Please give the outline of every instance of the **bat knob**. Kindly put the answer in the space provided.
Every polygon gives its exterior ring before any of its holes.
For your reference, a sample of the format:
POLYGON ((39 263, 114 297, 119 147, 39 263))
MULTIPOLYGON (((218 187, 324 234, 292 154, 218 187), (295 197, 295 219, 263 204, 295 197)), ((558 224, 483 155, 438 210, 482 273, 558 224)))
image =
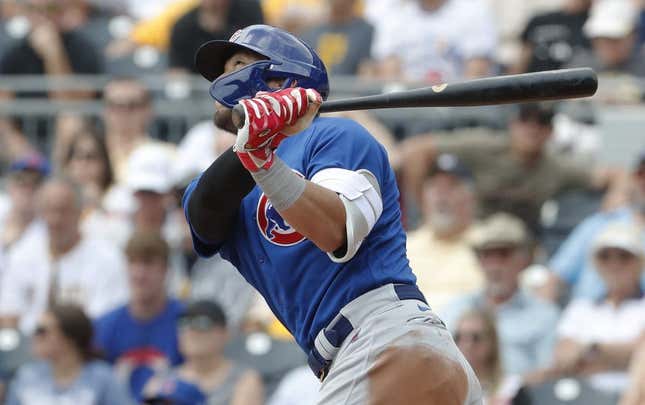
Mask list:
POLYGON ((233 107, 232 112, 232 121, 236 128, 240 129, 244 126, 246 119, 246 113, 244 108, 239 104, 238 104, 233 107))

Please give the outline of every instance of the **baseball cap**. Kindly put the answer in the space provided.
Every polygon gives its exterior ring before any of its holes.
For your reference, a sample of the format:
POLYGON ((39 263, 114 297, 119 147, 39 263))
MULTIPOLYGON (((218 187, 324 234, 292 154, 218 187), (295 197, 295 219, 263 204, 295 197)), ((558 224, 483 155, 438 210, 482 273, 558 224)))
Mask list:
POLYGON ((620 38, 629 35, 636 27, 638 20, 638 11, 632 0, 599 0, 594 2, 591 8, 589 17, 583 28, 586 35, 590 38, 604 37, 605 38, 620 38))
POLYGON ((221 306, 216 302, 209 300, 197 300, 187 305, 183 312, 180 314, 179 321, 179 325, 180 327, 189 325, 194 328, 201 329, 209 329, 215 326, 226 327, 227 323, 227 317, 221 306))
POLYGON ((46 158, 38 153, 30 153, 15 160, 11 163, 9 167, 9 171, 12 172, 31 171, 36 172, 43 176, 47 176, 51 170, 50 164, 46 158))
POLYGON ((126 186, 133 191, 150 191, 161 194, 171 191, 173 184, 172 170, 174 163, 174 155, 168 146, 155 143, 146 143, 134 150, 128 160, 127 169, 126 186))
POLYGON ((432 174, 437 174, 442 173, 452 175, 464 181, 473 181, 473 176, 471 171, 469 168, 456 154, 444 153, 437 156, 432 170, 432 174))
POLYGON ((143 404, 165 404, 170 403, 174 405, 206 405, 207 396, 200 390, 198 386, 174 376, 170 376, 163 379, 155 388, 152 392, 144 393, 143 404))
POLYGON ((512 215, 505 213, 496 213, 485 219, 477 225, 474 228, 470 233, 468 238, 472 247, 476 249, 481 249, 499 247, 512 245, 517 246, 528 245, 530 241, 530 236, 527 228, 523 221, 512 215))
POLYGON ((615 248, 627 251, 637 256, 641 257, 645 257, 645 241, 643 231, 631 223, 625 223, 619 222, 608 225, 598 236, 594 242, 592 252, 594 255, 600 250, 604 248, 615 248))
POLYGON ((517 117, 522 121, 532 121, 544 125, 552 125, 553 118, 555 114, 555 107, 554 103, 546 102, 539 103, 526 103, 518 105, 517 110, 517 117))

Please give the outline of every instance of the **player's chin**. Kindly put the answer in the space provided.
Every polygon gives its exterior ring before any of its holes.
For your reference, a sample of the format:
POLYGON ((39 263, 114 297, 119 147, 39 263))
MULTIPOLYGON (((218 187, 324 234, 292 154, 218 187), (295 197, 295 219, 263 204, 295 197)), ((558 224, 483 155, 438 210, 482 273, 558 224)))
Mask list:
POLYGON ((216 103, 214 118, 214 122, 215 126, 219 128, 229 132, 235 134, 237 133, 237 129, 232 121, 232 110, 218 103, 216 103))

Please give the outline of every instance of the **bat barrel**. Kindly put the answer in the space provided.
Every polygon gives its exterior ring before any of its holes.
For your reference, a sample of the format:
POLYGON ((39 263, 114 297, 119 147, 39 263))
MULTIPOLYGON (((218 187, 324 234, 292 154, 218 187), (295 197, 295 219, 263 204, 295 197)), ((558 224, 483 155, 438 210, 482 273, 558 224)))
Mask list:
POLYGON ((320 112, 327 112, 387 108, 478 106, 542 101, 586 97, 593 95, 597 88, 597 78, 595 72, 589 68, 576 68, 523 74, 491 77, 397 92, 342 100, 333 100, 327 101, 320 107, 320 112))

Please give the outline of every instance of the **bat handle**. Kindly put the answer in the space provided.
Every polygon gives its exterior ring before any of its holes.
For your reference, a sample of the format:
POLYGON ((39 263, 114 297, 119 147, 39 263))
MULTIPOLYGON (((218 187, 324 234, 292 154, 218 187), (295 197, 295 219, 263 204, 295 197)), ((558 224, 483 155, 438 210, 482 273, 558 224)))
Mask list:
POLYGON ((239 104, 238 104, 233 107, 232 112, 232 118, 231 118, 234 125, 239 129, 240 129, 244 126, 246 119, 246 113, 244 108, 239 104))

